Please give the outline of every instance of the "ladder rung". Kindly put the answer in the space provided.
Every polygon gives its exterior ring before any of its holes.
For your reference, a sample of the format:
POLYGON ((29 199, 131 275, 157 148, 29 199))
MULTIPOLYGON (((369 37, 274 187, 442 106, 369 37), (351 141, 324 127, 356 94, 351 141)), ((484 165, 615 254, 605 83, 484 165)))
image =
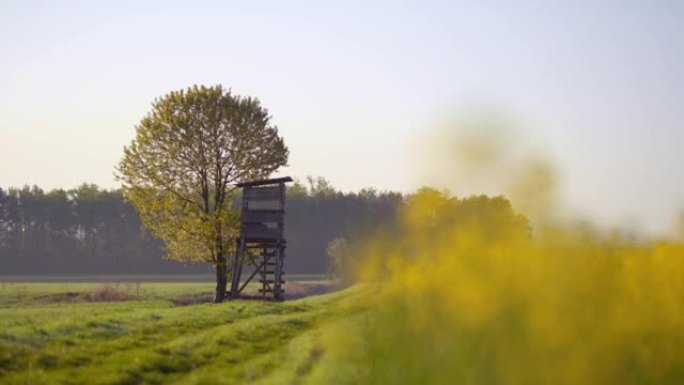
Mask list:
MULTIPOLYGON (((274 291, 273 289, 259 289, 258 292, 261 293, 270 293, 274 291)), ((281 288, 280 293, 284 293, 285 291, 286 290, 282 289, 281 288)))

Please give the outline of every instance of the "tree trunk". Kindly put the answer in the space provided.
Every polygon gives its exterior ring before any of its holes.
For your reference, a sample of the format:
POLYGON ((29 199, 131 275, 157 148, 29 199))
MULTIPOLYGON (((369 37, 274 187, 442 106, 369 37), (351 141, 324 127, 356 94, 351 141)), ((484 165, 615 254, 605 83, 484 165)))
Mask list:
POLYGON ((214 303, 219 303, 223 302, 226 294, 227 284, 227 270, 226 265, 225 256, 221 256, 215 266, 216 276, 216 288, 214 300, 214 303))

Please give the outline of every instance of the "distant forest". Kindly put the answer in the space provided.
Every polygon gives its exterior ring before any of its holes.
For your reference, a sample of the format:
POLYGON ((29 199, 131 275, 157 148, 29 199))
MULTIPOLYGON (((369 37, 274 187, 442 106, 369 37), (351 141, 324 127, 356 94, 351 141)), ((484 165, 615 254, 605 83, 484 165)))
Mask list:
MULTIPOLYGON (((58 189, 46 191, 36 186, 19 188, 0 189, 0 274, 195 274, 212 272, 209 264, 186 265, 163 259, 163 243, 141 229, 139 217, 132 205, 125 201, 121 191, 103 189, 91 184, 83 184, 77 188, 69 190, 58 189)), ((286 252, 286 270, 291 273, 325 273, 328 268, 327 243, 338 237, 355 238, 369 229, 394 222, 397 211, 403 199, 400 193, 364 189, 356 193, 343 193, 336 190, 323 178, 308 178, 308 184, 295 183, 288 187, 285 232, 288 245, 286 252)))

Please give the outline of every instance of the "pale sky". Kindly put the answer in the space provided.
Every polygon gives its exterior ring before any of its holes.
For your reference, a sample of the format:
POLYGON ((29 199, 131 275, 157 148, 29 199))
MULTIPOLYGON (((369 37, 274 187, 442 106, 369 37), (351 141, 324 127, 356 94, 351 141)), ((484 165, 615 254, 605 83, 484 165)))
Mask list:
POLYGON ((684 206, 684 156, 680 150, 684 139, 684 1, 500 1, 400 2, 124 1, 0 1, 0 183, 1 187, 36 184, 44 188, 69 188, 86 181, 116 188, 113 170, 134 133, 134 127, 158 95, 194 84, 222 84, 238 94, 257 96, 270 111, 291 152, 290 166, 281 173, 299 177, 322 174, 341 190, 355 190, 368 186, 409 192, 420 184, 413 147, 431 126, 450 114, 465 112, 472 105, 485 105, 510 117, 544 147, 558 165, 568 206, 606 223, 619 224, 627 221, 649 231, 664 232, 671 226, 675 212, 684 206))

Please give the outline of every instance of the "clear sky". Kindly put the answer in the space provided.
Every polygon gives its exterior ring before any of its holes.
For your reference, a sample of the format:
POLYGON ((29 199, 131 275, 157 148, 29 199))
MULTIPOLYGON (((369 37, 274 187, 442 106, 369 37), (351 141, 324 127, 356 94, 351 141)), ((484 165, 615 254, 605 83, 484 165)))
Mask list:
POLYGON ((194 84, 222 84, 239 94, 257 96, 269 110, 291 150, 290 167, 282 172, 297 177, 320 174, 345 191, 366 187, 410 191, 421 183, 414 166, 415 146, 436 121, 474 105, 485 105, 510 117, 545 148, 558 165, 569 207, 611 223, 634 221, 647 230, 664 231, 684 204, 684 126, 684 1, 501 1, 397 2, 127 1, 1 1, 0 6, 0 186, 36 185, 69 188, 86 181, 116 188, 112 170, 134 134, 134 127, 156 96, 194 84))

